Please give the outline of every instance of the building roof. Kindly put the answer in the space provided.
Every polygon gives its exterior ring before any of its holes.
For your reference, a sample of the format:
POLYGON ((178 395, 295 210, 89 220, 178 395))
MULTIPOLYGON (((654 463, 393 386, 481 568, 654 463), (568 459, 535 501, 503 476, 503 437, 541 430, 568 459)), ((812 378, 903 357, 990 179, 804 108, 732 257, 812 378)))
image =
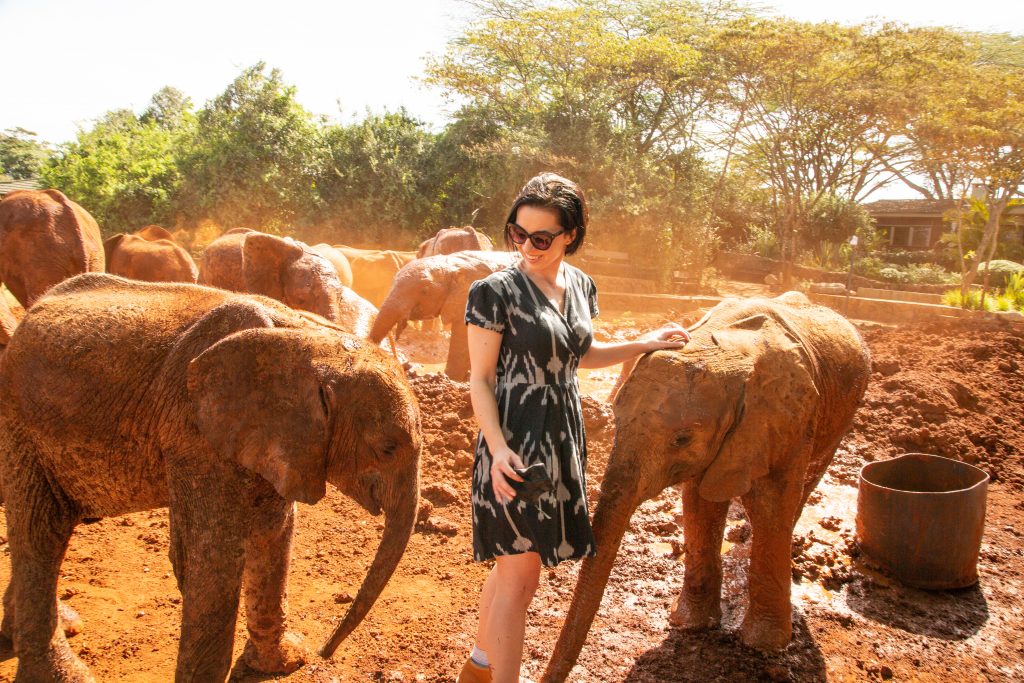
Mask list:
POLYGON ((6 176, 0 176, 0 197, 4 196, 9 193, 18 190, 23 190, 44 189, 40 178, 32 178, 17 180, 13 180, 6 176))
MULTIPOLYGON (((941 218, 948 211, 955 209, 957 205, 956 200, 911 199, 892 199, 888 200, 879 200, 864 204, 863 207, 873 216, 928 217, 941 218)), ((1024 216, 1024 204, 1016 204, 1007 208, 1004 215, 1024 216)))
POLYGON ((941 216, 947 211, 956 207, 956 202, 952 200, 910 199, 891 199, 887 200, 879 200, 862 205, 871 215, 897 215, 906 216, 910 215, 923 216, 941 216))

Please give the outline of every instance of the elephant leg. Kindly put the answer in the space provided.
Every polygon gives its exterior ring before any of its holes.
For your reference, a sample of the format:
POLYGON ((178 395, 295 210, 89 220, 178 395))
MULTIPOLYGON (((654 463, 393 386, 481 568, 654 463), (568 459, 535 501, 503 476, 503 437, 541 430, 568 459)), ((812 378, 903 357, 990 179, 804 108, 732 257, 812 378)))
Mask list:
POLYGON ((721 547, 729 504, 711 502, 699 497, 697 483, 689 482, 683 485, 683 525, 686 550, 684 558, 684 585, 672 609, 669 621, 674 625, 688 629, 714 628, 721 622, 721 588, 722 580, 721 547))
POLYGON ((5 482, 6 508, 11 564, 11 582, 4 602, 13 612, 14 651, 18 661, 16 677, 17 681, 44 681, 81 682, 93 680, 88 668, 72 652, 62 631, 56 592, 59 571, 72 532, 78 521, 78 512, 60 491, 55 490, 34 458, 17 458, 7 472, 8 476, 5 482))
POLYGON ((446 375, 454 381, 466 381, 470 370, 469 358, 467 325, 459 319, 452 323, 452 330, 445 371, 446 375))
POLYGON ((741 638, 745 645, 761 649, 780 649, 788 643, 792 634, 791 611, 791 556, 792 534, 800 509, 802 478, 795 474, 788 474, 757 483, 743 499, 752 526, 752 543, 748 577, 749 605, 740 630, 741 638))
POLYGON ((295 504, 284 500, 276 500, 258 509, 246 545, 244 590, 249 638, 242 657, 242 662, 252 670, 267 673, 290 673, 298 669, 307 661, 308 653, 302 645, 300 636, 286 632, 287 582, 291 555, 295 516, 295 504))
POLYGON ((182 596, 181 627, 175 681, 224 681, 230 670, 235 627, 242 580, 246 523, 244 516, 247 510, 236 491, 233 497, 214 486, 204 486, 199 476, 195 482, 183 481, 180 488, 184 489, 194 482, 196 490, 178 492, 172 482, 171 519, 171 559, 182 596))

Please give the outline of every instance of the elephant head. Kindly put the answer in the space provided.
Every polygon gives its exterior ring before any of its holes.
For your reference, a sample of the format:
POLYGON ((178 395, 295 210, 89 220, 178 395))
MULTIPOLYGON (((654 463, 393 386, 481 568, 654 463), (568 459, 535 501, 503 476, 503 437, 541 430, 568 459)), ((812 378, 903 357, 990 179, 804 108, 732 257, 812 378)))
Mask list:
POLYGON ((265 295, 282 302, 295 309, 313 312, 329 320, 338 321, 338 299, 342 286, 335 267, 325 258, 315 253, 302 243, 294 240, 256 232, 245 236, 242 248, 242 268, 247 292, 265 295))
POLYGON ((422 242, 419 246, 416 254, 417 258, 436 255, 449 254, 461 251, 493 251, 493 244, 487 236, 470 225, 459 227, 450 227, 441 229, 432 237, 422 242))
POLYGON ((258 327, 231 334, 206 349, 188 364, 187 385, 197 427, 218 454, 233 459, 267 481, 285 499, 311 504, 324 497, 328 481, 375 515, 383 511, 386 521, 379 548, 349 611, 320 653, 329 658, 343 638, 359 624, 383 589, 402 556, 412 532, 418 506, 420 439, 418 405, 397 363, 378 348, 309 317, 309 326, 299 329, 258 327))
POLYGON ((798 447, 814 439, 807 431, 819 403, 813 362, 789 324, 766 306, 760 310, 726 301, 691 329, 692 341, 678 351, 658 351, 641 359, 615 399, 616 433, 593 523, 599 554, 583 561, 573 601, 543 680, 562 681, 575 663, 601 599, 620 544, 635 508, 667 487, 691 481, 705 501, 724 502, 747 493, 757 479, 772 471, 776 458, 788 456, 788 446, 798 447))

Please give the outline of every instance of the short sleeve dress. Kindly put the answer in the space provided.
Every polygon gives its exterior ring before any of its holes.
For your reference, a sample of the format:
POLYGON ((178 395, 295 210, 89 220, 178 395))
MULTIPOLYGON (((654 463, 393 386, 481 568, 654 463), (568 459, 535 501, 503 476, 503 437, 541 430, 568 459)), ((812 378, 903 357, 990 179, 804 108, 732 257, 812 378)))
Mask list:
POLYGON ((532 504, 516 499, 507 504, 497 503, 490 481, 491 456, 482 433, 478 436, 472 480, 473 542, 475 560, 481 561, 503 555, 538 552, 545 566, 555 566, 561 561, 594 555, 595 545, 585 494, 587 450, 577 372, 579 362, 593 341, 591 320, 598 312, 594 280, 578 269, 563 262, 566 286, 564 312, 560 312, 534 283, 515 265, 472 284, 467 303, 465 322, 502 334, 496 374, 496 394, 499 418, 508 446, 519 454, 526 466, 543 461, 554 487, 532 504))

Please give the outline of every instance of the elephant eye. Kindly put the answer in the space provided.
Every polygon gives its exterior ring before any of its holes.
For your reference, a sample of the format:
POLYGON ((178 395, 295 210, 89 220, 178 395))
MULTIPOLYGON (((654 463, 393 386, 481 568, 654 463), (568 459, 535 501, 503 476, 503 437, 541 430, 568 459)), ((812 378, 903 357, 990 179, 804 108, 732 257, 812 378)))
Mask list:
POLYGON ((690 444, 693 437, 691 433, 687 432, 683 432, 676 435, 672 443, 676 447, 684 447, 690 444))
POLYGON ((321 404, 325 417, 330 417, 330 402, 329 391, 327 387, 322 384, 319 387, 319 396, 321 404))

